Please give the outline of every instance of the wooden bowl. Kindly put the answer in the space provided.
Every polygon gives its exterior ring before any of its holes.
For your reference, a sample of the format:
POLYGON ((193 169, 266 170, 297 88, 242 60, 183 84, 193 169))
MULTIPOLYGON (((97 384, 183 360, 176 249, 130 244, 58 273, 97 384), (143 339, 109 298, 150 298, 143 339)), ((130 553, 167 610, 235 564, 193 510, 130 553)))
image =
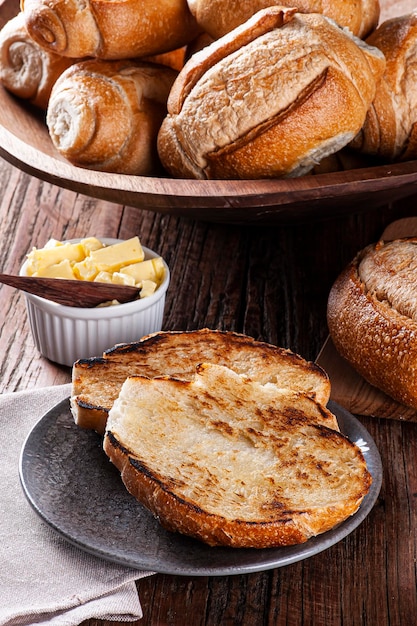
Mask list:
MULTIPOLYGON (((24 171, 43 180, 86 195, 147 210, 209 221, 238 224, 251 223, 275 224, 293 218, 309 219, 331 215, 361 211, 379 206, 407 197, 417 191, 417 161, 391 165, 382 165, 283 180, 206 181, 134 176, 98 172, 73 166, 57 153, 50 139, 43 115, 22 101, 12 96, 0 86, 0 156, 24 171)), ((395 3, 391 0, 381 0, 381 20, 410 11, 414 3, 409 0, 395 3)), ((0 27, 19 11, 19 0, 4 0, 0 6, 0 27)))

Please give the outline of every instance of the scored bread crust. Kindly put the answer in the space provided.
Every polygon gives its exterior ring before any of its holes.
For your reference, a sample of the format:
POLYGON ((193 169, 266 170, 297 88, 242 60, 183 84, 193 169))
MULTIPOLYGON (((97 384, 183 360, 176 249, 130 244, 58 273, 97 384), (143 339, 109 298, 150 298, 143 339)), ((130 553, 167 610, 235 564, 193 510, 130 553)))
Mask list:
POLYGON ((386 60, 386 68, 372 104, 367 114, 363 128, 350 146, 366 154, 377 155, 389 160, 405 160, 415 158, 417 154, 416 138, 417 132, 417 10, 410 13, 383 22, 367 40, 369 44, 378 48, 384 53, 386 60))
POLYGON ((203 30, 216 39, 222 36, 244 22, 261 9, 271 6, 297 7, 297 11, 303 13, 320 13, 336 21, 339 25, 347 28, 355 35, 361 38, 365 38, 375 29, 379 21, 380 9, 379 0, 299 0, 295 2, 288 0, 277 2, 270 0, 240 0, 236 2, 228 0, 188 0, 188 5, 197 22, 203 30))
POLYGON ((330 291, 327 310, 329 332, 337 350, 368 382, 401 403, 417 409, 417 318, 416 313, 417 291, 417 237, 386 242, 382 241, 368 246, 357 255, 336 280, 330 291))
POLYGON ((170 378, 149 379, 141 377, 127 379, 110 413, 103 445, 106 453, 118 469, 128 491, 152 512, 166 529, 194 537, 210 545, 261 548, 298 544, 333 527, 356 512, 372 481, 360 449, 339 433, 320 422, 321 408, 315 400, 287 390, 278 392, 272 384, 264 385, 245 379, 223 366, 204 364, 199 367, 195 380, 186 382, 170 378))
POLYGON ((278 387, 300 390, 316 398, 322 405, 326 405, 330 396, 330 381, 323 369, 315 363, 307 361, 292 351, 266 343, 236 332, 202 329, 194 331, 162 331, 147 336, 136 342, 118 345, 104 353, 102 357, 78 360, 73 366, 72 375, 71 408, 76 423, 81 427, 104 433, 108 414, 126 378, 139 375, 150 377, 169 375, 188 380, 192 379, 199 363, 209 362, 227 366, 236 372, 263 383, 272 382, 278 387))
POLYGON ((383 54, 353 36, 322 15, 296 13, 294 9, 274 6, 260 11, 242 25, 193 55, 181 71, 173 86, 168 101, 168 113, 158 134, 158 149, 163 165, 171 175, 178 177, 205 178, 259 178, 305 175, 323 157, 335 152, 351 141, 362 127, 368 109, 375 96, 376 85, 386 65, 383 54))

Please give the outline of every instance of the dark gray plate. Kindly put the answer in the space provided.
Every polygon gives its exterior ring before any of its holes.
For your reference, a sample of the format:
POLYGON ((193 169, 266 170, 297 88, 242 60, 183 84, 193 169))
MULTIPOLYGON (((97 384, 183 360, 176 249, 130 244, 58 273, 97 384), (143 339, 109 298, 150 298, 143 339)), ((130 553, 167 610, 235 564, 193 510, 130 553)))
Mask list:
POLYGON ((204 576, 226 575, 255 572, 287 565, 321 552, 351 533, 364 519, 373 507, 381 488, 382 470, 380 455, 369 433, 358 420, 336 404, 330 402, 329 407, 337 416, 341 431, 362 448, 373 480, 372 486, 357 513, 336 528, 297 546, 272 549, 247 549, 211 548, 200 542, 181 535, 165 531, 149 512, 127 492, 117 471, 107 458, 101 447, 102 439, 95 432, 82 430, 75 425, 69 409, 69 401, 65 400, 44 415, 31 431, 22 448, 19 471, 23 489, 31 505, 41 518, 71 543, 88 552, 113 562, 139 569, 177 575, 204 576))

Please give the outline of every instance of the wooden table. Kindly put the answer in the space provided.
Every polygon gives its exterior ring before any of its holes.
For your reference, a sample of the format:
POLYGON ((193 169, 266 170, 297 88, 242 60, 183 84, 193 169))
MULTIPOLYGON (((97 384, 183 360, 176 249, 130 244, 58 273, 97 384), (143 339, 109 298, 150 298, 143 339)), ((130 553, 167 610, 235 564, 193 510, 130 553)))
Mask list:
MULTIPOLYGON (((235 330, 291 349, 310 359, 315 359, 327 335, 325 311, 328 291, 337 274, 361 247, 377 239, 385 226, 396 218, 417 213, 417 196, 393 205, 356 214, 338 217, 336 206, 334 217, 303 223, 296 220, 272 227, 216 225, 156 214, 85 197, 38 180, 0 160, 0 212, 1 272, 17 272, 28 250, 52 237, 60 239, 89 235, 126 237, 138 234, 144 244, 162 254, 171 268, 172 280, 168 294, 164 325, 166 329, 192 329, 205 327, 235 330)), ((321 554, 286 567, 254 574, 211 578, 156 575, 137 582, 144 613, 140 626, 233 626, 281 625, 296 626, 407 626, 417 624, 417 591, 416 568, 417 546, 417 424, 369 417, 361 419, 379 447, 385 471, 381 495, 367 519, 349 536, 321 554)), ((4 285, 1 289, 0 382, 2 393, 69 382, 70 370, 46 361, 37 354, 30 333, 22 294, 4 285)), ((109 625, 115 623, 89 619, 88 626, 109 625)))

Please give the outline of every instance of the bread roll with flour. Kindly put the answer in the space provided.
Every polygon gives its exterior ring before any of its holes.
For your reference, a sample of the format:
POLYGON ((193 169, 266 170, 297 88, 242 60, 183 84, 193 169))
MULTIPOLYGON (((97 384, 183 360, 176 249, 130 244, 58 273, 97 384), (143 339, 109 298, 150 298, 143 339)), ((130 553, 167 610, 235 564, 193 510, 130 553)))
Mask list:
POLYGON ((378 23, 380 12, 379 0, 299 0, 295 2, 288 0, 277 2, 269 0, 188 0, 189 7, 199 25, 215 39, 222 36, 247 20, 258 11, 267 7, 273 6, 296 7, 298 12, 307 13, 320 13, 336 21, 340 26, 348 28, 354 35, 363 38, 370 34, 376 27, 378 23))
POLYGON ((39 46, 29 35, 26 29, 23 14, 19 12, 15 17, 8 21, 0 32, 0 80, 4 87, 16 96, 29 101, 36 106, 44 110, 46 109, 51 91, 54 84, 63 71, 69 67, 74 61, 73 59, 62 57, 39 46))
POLYGON ((322 15, 297 13, 295 9, 271 7, 258 12, 242 25, 192 56, 181 71, 175 82, 168 101, 168 115, 161 128, 158 139, 158 148, 162 163, 169 173, 177 177, 208 179, 246 179, 297 176, 307 173, 323 158, 339 150, 353 139, 363 125, 367 111, 374 98, 377 84, 384 70, 385 61, 382 53, 357 39, 322 15))
POLYGON ((386 57, 386 68, 374 100, 368 112, 364 125, 359 134, 352 143, 353 147, 366 154, 377 155, 388 161, 399 161, 417 158, 417 9, 413 12, 384 22, 367 40, 369 44, 378 47, 386 57))
POLYGON ((417 410, 417 238, 409 238, 372 244, 360 252, 335 281, 329 295, 327 316, 330 334, 337 350, 367 381, 401 403, 417 410))
POLYGON ((183 381, 170 377, 149 379, 144 377, 128 378, 110 412, 103 444, 105 452, 120 471, 127 490, 150 510, 166 529, 194 537, 212 546, 263 548, 298 544, 332 528, 357 511, 372 482, 360 449, 337 431, 321 425, 321 406, 308 396, 278 389, 273 383, 262 384, 241 376, 226 367, 213 364, 201 364, 192 381, 183 381))
POLYGON ((170 68, 139 61, 108 61, 90 60, 75 64, 63 73, 55 84, 50 97, 46 120, 50 136, 57 150, 72 163, 79 166, 104 171, 128 174, 145 175, 155 174, 160 168, 156 145, 156 140, 160 125, 166 113, 166 103, 169 92, 177 73, 170 68))
POLYGON ((64 56, 84 58, 89 57, 104 59, 119 59, 148 56, 167 52, 182 47, 190 41, 200 32, 185 0, 91 0, 87 2, 77 2, 77 0, 22 0, 21 5, 27 29, 31 37, 42 47, 64 56))

